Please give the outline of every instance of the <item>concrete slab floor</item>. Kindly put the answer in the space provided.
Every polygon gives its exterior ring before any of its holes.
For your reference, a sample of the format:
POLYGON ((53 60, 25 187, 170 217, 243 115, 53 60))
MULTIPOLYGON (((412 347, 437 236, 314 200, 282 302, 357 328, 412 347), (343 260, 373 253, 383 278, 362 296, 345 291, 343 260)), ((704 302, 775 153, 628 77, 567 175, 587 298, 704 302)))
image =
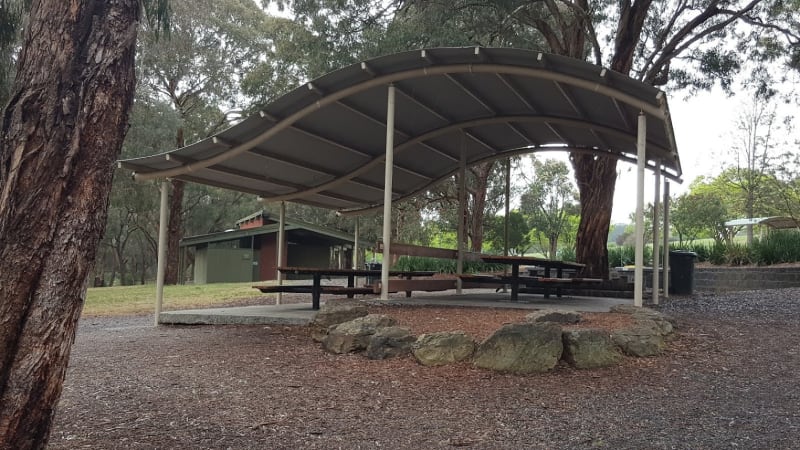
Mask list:
MULTIPOLYGON (((558 309, 582 312, 608 312, 613 305, 622 304, 633 304, 633 299, 570 296, 545 298, 540 295, 520 295, 519 301, 511 303, 508 293, 496 293, 491 289, 484 292, 472 292, 460 295, 454 293, 434 294, 425 293, 408 298, 401 296, 392 296, 386 302, 375 298, 368 298, 361 301, 377 305, 383 304, 423 306, 445 306, 532 309, 558 309)), ((163 312, 160 315, 160 324, 207 324, 302 325, 308 324, 317 313, 308 303, 199 309, 163 312)))

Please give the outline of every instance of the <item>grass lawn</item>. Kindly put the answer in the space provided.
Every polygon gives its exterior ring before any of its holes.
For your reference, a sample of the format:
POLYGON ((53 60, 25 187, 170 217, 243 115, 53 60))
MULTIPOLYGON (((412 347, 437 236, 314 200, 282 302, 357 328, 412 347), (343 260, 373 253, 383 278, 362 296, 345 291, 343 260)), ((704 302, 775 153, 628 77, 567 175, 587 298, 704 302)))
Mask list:
MULTIPOLYGON (((102 316, 113 315, 129 315, 153 313, 155 301, 155 284, 144 285, 105 287, 88 289, 86 301, 83 310, 84 315, 102 316)), ((265 295, 252 288, 253 282, 243 283, 218 283, 202 285, 187 285, 165 286, 164 293, 163 310, 174 310, 188 308, 208 307, 259 296, 265 295)))

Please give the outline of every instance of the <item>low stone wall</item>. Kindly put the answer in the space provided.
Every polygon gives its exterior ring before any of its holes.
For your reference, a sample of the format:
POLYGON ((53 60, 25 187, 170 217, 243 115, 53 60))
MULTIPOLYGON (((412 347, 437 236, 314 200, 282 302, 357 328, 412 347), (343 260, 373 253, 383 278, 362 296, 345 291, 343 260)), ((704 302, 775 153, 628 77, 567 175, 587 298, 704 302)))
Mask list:
POLYGON ((716 292, 735 291, 800 287, 800 267, 781 267, 777 268, 763 267, 694 267, 694 291, 716 292))

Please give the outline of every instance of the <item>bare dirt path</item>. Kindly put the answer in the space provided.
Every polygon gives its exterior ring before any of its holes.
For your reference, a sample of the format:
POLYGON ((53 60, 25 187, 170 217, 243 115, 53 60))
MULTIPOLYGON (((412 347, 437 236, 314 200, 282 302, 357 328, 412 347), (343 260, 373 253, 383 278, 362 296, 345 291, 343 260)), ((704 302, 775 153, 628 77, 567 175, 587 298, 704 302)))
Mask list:
MULTIPOLYGON (((549 374, 520 377, 477 370, 466 364, 440 368, 421 367, 410 358, 374 362, 359 356, 329 356, 313 343, 302 327, 229 326, 151 327, 151 317, 87 318, 82 320, 50 442, 50 448, 370 448, 696 448, 797 448, 800 434, 800 288, 719 295, 701 295, 673 300, 662 308, 678 319, 678 336, 665 355, 657 358, 627 358, 621 367, 583 372, 561 366, 549 374)), ((496 327, 486 312, 460 310, 458 320, 496 327)), ((413 321, 413 313, 405 312, 404 319, 413 321)))

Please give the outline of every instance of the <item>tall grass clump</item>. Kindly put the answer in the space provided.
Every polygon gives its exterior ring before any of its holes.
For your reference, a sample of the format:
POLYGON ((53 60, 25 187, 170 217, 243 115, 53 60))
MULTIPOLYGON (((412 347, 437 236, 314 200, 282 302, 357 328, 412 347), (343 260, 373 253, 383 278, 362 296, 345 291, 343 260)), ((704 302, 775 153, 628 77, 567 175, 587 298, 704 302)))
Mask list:
POLYGON ((771 232, 762 239, 755 240, 753 244, 753 252, 754 262, 760 265, 767 265, 800 261, 800 232, 792 230, 781 230, 771 232))
MULTIPOLYGON (((635 264, 635 246, 625 245, 626 246, 609 247, 609 267, 621 267, 635 264)), ((651 264, 652 260, 652 249, 646 246, 643 250, 644 260, 645 264, 651 264)))

